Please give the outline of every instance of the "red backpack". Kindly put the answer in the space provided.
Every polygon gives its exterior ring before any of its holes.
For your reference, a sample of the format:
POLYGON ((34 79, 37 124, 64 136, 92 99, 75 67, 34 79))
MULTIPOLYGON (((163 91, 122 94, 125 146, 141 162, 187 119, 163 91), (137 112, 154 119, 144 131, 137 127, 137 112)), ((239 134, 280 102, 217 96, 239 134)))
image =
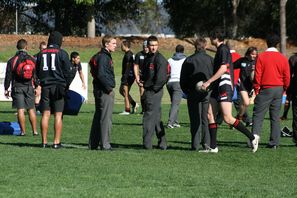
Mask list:
POLYGON ((33 74, 35 69, 35 62, 31 59, 33 59, 31 56, 27 55, 22 57, 17 56, 14 58, 12 66, 12 70, 18 77, 19 78, 25 80, 30 80, 33 78, 33 74))

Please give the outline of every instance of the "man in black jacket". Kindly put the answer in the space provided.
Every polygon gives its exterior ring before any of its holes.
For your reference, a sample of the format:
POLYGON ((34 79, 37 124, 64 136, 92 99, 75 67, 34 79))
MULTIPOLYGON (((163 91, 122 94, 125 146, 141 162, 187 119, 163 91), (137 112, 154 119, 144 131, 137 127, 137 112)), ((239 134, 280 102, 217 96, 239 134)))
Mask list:
POLYGON ((113 89, 115 86, 115 81, 114 68, 111 53, 115 51, 116 47, 116 40, 113 36, 106 35, 102 40, 102 47, 101 51, 94 55, 91 59, 89 63, 91 67, 91 73, 93 77, 93 91, 95 99, 95 113, 93 119, 92 125, 89 138, 89 149, 96 150, 99 145, 102 150, 111 150, 110 140, 110 136, 112 125, 112 116, 114 101, 114 94, 113 89))
MULTIPOLYGON (((10 59, 7 63, 5 79, 4 84, 4 88, 5 92, 4 93, 7 98, 10 96, 8 89, 12 81, 12 86, 11 88, 12 92, 11 94, 13 101, 12 106, 17 109, 17 115, 18 121, 20 125, 21 131, 21 136, 24 136, 26 134, 25 119, 25 109, 28 110, 30 123, 33 131, 33 135, 38 135, 37 131, 36 122, 36 116, 34 106, 35 100, 34 89, 38 87, 38 81, 36 78, 36 71, 34 68, 32 78, 27 80, 22 78, 17 74, 17 70, 18 64, 21 64, 22 60, 29 60, 35 67, 35 59, 27 53, 27 41, 21 38, 17 43, 17 47, 18 51, 17 51, 15 56, 10 59)), ((40 89, 36 89, 35 91, 41 90, 40 89)), ((41 94, 36 92, 37 95, 41 94)))
POLYGON ((167 144, 165 136, 165 132, 163 124, 161 121, 161 102, 163 94, 163 87, 167 81, 168 68, 169 66, 167 61, 164 57, 158 50, 158 39, 154 36, 149 36, 148 41, 149 55, 145 58, 144 63, 143 81, 144 93, 142 97, 144 104, 143 127, 143 147, 146 149, 152 149, 152 137, 155 132, 158 139, 158 147, 163 150, 167 149, 167 144))
POLYGON ((64 98, 66 90, 68 89, 74 76, 71 71, 72 64, 69 60, 69 56, 67 52, 61 48, 63 36, 60 32, 54 31, 50 34, 48 40, 48 44, 47 48, 43 50, 38 54, 37 59, 37 75, 40 81, 40 84, 42 88, 40 105, 42 113, 41 125, 42 137, 42 147, 47 147, 47 141, 48 125, 51 114, 51 112, 54 113, 55 120, 54 125, 54 129, 55 133, 54 137, 53 148, 58 149, 62 147, 61 143, 62 125, 62 118, 64 107, 64 98))
POLYGON ((196 90, 196 86, 197 82, 202 81, 206 81, 212 76, 213 72, 213 59, 211 56, 207 55, 205 49, 207 42, 204 38, 198 38, 194 44, 196 49, 195 53, 186 59, 183 64, 182 67, 180 79, 180 84, 183 91, 187 96, 187 103, 189 116, 190 120, 191 140, 191 150, 198 150, 199 148, 200 139, 201 139, 201 143, 204 148, 210 143, 209 137, 208 122, 208 116, 207 118, 210 92, 202 91, 201 92, 196 90), (202 122, 202 134, 200 131, 200 125, 202 122))

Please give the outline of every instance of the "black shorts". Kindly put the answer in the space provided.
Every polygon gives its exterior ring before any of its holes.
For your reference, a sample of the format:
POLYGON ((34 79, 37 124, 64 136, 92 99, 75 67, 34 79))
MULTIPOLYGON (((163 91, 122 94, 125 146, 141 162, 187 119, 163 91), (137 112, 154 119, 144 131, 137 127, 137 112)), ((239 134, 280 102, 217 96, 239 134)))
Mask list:
POLYGON ((34 88, 31 86, 27 86, 25 87, 14 87, 12 90, 12 100, 13 98, 12 106, 13 108, 22 109, 31 109, 35 108, 35 99, 34 88))
POLYGON ((237 87, 239 92, 242 91, 247 91, 249 94, 253 88, 253 84, 251 83, 240 83, 237 87))
POLYGON ((64 108, 64 105, 65 87, 53 86, 51 87, 42 88, 40 105, 41 111, 47 110, 51 110, 51 112, 63 112, 64 108), (63 89, 64 87, 64 92, 63 94, 63 89))
POLYGON ((233 92, 232 86, 228 84, 225 84, 221 86, 217 86, 213 87, 213 90, 211 94, 211 97, 216 99, 218 103, 219 102, 232 102, 232 99, 234 91, 233 92))
POLYGON ((131 78, 123 79, 122 77, 121 84, 122 85, 126 85, 130 87, 131 87, 135 80, 135 78, 131 78))

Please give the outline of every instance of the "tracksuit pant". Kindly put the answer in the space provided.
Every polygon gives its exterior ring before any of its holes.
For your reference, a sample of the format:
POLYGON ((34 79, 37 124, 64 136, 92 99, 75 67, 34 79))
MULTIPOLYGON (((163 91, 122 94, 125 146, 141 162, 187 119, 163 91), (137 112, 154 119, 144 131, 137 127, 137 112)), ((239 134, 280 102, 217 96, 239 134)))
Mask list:
POLYGON ((143 96, 144 105, 143 122, 143 147, 146 149, 152 149, 152 141, 153 135, 155 132, 158 139, 158 147, 162 149, 166 149, 167 148, 167 144, 165 136, 165 130, 163 124, 161 120, 161 102, 163 94, 163 89, 162 89, 157 92, 156 92, 152 90, 145 89, 143 96))
POLYGON ((101 90, 94 90, 95 104, 95 113, 93 119, 92 125, 89 138, 89 148, 92 149, 97 149, 99 145, 101 149, 109 149, 111 148, 110 141, 110 137, 112 125, 112 116, 114 101, 114 93, 113 91, 110 95, 105 93, 101 90))
POLYGON ((179 82, 169 82, 167 85, 167 89, 169 93, 171 101, 171 105, 169 115, 168 124, 173 125, 173 124, 177 124, 179 123, 178 120, 179 107, 182 97, 182 91, 179 82))
POLYGON ((270 122, 270 137, 269 142, 268 144, 272 146, 277 146, 279 145, 280 137, 280 127, 279 118, 281 107, 282 98, 283 92, 283 87, 275 87, 271 88, 261 89, 258 95, 256 96, 253 111, 253 122, 252 133, 255 134, 259 135, 261 134, 263 121, 267 110, 269 110, 270 122))
POLYGON ((210 92, 206 97, 205 95, 197 94, 196 91, 191 91, 188 95, 187 104, 188 108, 188 112, 190 120, 191 142, 191 149, 194 150, 198 150, 199 148, 199 144, 200 144, 204 146, 205 144, 210 145, 209 127, 208 124, 208 112, 209 100, 210 92))

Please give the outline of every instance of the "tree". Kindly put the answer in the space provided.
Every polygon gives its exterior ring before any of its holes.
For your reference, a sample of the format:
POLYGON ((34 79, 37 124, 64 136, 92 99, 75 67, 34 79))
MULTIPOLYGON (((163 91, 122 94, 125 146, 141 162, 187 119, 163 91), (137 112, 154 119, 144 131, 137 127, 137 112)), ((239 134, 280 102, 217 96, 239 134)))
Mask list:
POLYGON ((95 3, 95 0, 76 0, 76 1, 79 5, 80 3, 83 4, 87 5, 87 36, 90 38, 94 38, 95 36, 96 31, 95 24, 95 11, 94 7, 95 3))
POLYGON ((281 45, 280 49, 281 53, 284 53, 282 54, 286 55, 286 36, 287 38, 286 31, 286 6, 287 0, 280 0, 280 24, 281 40, 281 45))

